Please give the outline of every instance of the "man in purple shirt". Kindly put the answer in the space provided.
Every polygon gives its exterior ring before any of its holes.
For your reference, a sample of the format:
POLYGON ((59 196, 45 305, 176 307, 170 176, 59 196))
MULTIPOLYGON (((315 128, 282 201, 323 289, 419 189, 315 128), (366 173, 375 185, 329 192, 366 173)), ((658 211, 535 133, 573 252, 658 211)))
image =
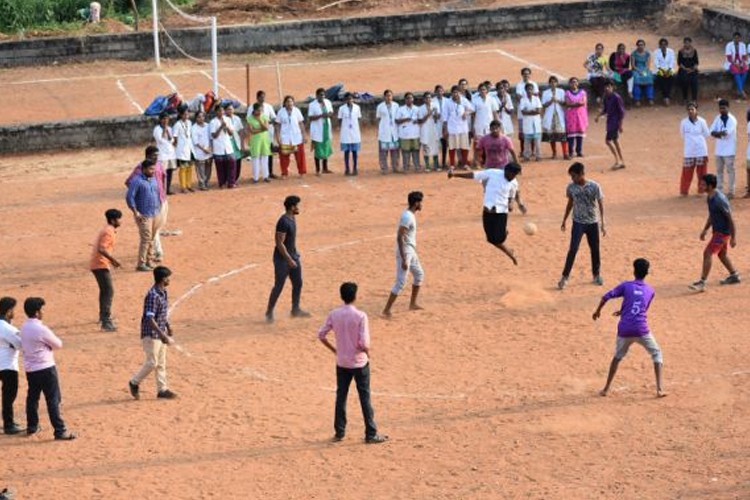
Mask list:
POLYGON ((365 443, 374 444, 386 442, 389 436, 378 434, 370 399, 370 374, 369 359, 370 339, 367 315, 355 307, 357 288, 356 283, 346 282, 341 285, 340 294, 344 304, 331 312, 318 333, 319 340, 337 356, 337 389, 334 426, 335 434, 333 440, 337 442, 343 440, 347 423, 346 412, 347 397, 352 378, 354 378, 358 392, 365 425, 365 443), (336 333, 336 346, 331 345, 326 335, 332 330, 336 333))
POLYGON ((76 438, 75 434, 68 431, 60 413, 61 394, 53 351, 62 348, 62 341, 48 328, 42 323, 44 299, 39 297, 30 297, 25 300, 24 309, 28 319, 21 327, 20 332, 23 356, 28 386, 26 403, 27 423, 27 434, 32 435, 40 432, 38 410, 40 395, 44 394, 49 417, 54 430, 54 439, 59 440, 72 440, 76 438))
POLYGON ((639 343, 648 351, 653 360, 656 380, 657 397, 663 397, 667 395, 662 389, 662 369, 663 361, 661 349, 650 331, 647 320, 647 313, 654 296, 654 289, 643 281, 648 273, 650 265, 648 260, 640 258, 633 261, 635 280, 622 282, 603 296, 598 307, 592 316, 595 321, 599 318, 603 307, 610 299, 622 296, 623 300, 620 310, 613 314, 620 317, 618 328, 616 351, 611 363, 605 387, 600 392, 600 396, 606 396, 618 368, 619 363, 626 355, 632 343, 639 343))
POLYGON ((619 143, 619 136, 623 131, 623 124, 625 113, 625 107, 622 99, 614 90, 614 83, 610 80, 605 85, 605 92, 602 111, 596 116, 595 120, 597 124, 601 116, 606 116, 606 144, 614 156, 615 162, 610 169, 617 170, 625 168, 624 161, 619 143))

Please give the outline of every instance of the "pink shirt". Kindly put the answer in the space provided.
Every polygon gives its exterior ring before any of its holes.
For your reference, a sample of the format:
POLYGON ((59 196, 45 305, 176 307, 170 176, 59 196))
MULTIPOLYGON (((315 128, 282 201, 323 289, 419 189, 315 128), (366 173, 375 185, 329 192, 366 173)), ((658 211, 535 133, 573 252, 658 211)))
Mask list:
POLYGON ((325 323, 318 332, 318 339, 324 339, 332 329, 335 333, 336 339, 337 365, 343 368, 361 368, 368 364, 368 355, 364 350, 369 349, 370 339, 367 315, 352 305, 344 304, 330 313, 325 323))
MULTIPOLYGON (((160 200, 162 204, 167 200, 167 195, 165 185, 165 174, 163 166, 161 162, 158 160, 155 166, 155 171, 154 176, 156 180, 159 191, 160 200)), ((128 186, 133 178, 141 174, 142 173, 141 166, 140 162, 134 169, 128 177, 125 182, 126 186, 128 186)))
POLYGON ((30 318, 24 322, 20 330, 24 368, 26 372, 34 372, 49 368, 55 365, 53 350, 62 348, 62 341, 47 327, 43 324, 41 320, 34 318, 30 318))

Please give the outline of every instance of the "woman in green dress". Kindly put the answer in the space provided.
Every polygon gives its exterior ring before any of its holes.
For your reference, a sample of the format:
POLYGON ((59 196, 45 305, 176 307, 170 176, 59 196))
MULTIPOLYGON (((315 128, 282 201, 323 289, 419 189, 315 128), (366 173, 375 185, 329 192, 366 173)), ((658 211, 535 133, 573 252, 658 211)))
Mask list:
POLYGON ((247 115, 248 130, 250 134, 250 142, 249 147, 253 170, 253 183, 258 183, 262 174, 263 182, 269 182, 268 158, 271 154, 271 139, 269 131, 269 126, 267 117, 263 115, 263 108, 261 103, 253 103, 252 113, 247 115))

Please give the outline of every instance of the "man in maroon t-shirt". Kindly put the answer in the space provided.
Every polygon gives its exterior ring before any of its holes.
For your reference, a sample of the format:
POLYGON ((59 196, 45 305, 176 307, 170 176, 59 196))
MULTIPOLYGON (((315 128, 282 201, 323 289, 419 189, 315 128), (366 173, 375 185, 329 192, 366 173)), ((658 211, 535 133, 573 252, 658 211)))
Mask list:
POLYGON ((513 147, 512 141, 501 132, 502 127, 500 121, 494 120, 490 123, 490 134, 483 137, 479 140, 476 148, 482 150, 483 167, 488 168, 498 168, 503 169, 510 161, 509 155, 516 164, 518 160, 513 147))

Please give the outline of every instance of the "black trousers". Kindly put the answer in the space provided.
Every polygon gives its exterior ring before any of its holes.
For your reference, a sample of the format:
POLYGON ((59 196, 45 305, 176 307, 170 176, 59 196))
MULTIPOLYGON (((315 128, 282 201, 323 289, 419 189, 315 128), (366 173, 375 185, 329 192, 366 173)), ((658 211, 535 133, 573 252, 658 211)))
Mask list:
POLYGON ((592 275, 597 277, 600 272, 599 226, 599 223, 585 224, 579 223, 574 221, 572 227, 570 245, 562 275, 568 278, 571 272, 582 239, 585 234, 591 255, 592 275))
POLYGON ((361 368, 345 368, 337 366, 336 370, 337 376, 337 387, 334 428, 336 435, 344 436, 347 422, 346 409, 348 393, 352 378, 355 380, 357 390, 359 398, 365 426, 365 438, 369 438, 374 437, 377 433, 377 428, 374 419, 374 411, 371 404, 370 391, 370 368, 369 363, 361 368))
POLYGON ((114 290, 110 269, 97 269, 92 271, 99 287, 99 322, 111 321, 111 311, 114 294, 114 290))
POLYGON ((656 76, 655 79, 655 86, 661 94, 664 99, 670 99, 671 95, 671 91, 673 82, 673 76, 666 77, 656 76))
POLYGON ((273 263, 274 261, 275 282, 274 286, 270 294, 267 311, 272 312, 274 309, 278 299, 283 290, 287 278, 289 278, 292 284, 292 311, 299 310, 300 306, 301 291, 303 285, 301 261, 299 257, 294 258, 297 268, 291 268, 285 259, 274 256, 273 263))
POLYGON ((441 148, 441 165, 442 169, 447 167, 446 159, 448 148, 448 141, 446 138, 442 137, 440 138, 441 148))
POLYGON ((43 392, 44 395, 50 421, 54 429, 54 434, 56 438, 65 434, 67 430, 60 412, 61 394, 56 367, 52 367, 34 372, 26 373, 28 388, 26 403, 27 425, 27 430, 31 432, 38 430, 39 424, 38 408, 40 396, 43 392))
POLYGON ((3 425, 4 429, 8 429, 14 424, 14 418, 13 405, 16 399, 18 391, 18 371, 12 370, 0 370, 0 380, 2 383, 2 411, 3 425))
POLYGON ((697 101, 698 97, 698 73, 696 72, 688 73, 683 70, 680 70, 677 76, 678 84, 681 88, 683 100, 688 100, 688 91, 690 91, 692 101, 697 101))

